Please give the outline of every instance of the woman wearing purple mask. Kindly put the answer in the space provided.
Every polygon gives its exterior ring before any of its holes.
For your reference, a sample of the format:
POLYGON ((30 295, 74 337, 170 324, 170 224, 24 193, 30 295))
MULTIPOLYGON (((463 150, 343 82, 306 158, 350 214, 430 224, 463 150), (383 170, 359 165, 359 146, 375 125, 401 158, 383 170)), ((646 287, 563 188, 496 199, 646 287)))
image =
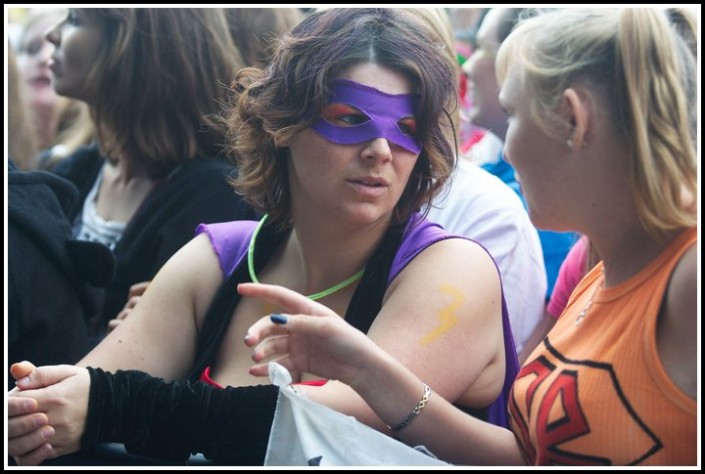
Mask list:
MULTIPOLYGON (((12 374, 20 380, 9 399, 9 453, 21 464, 33 464, 79 450, 96 441, 125 443, 129 452, 180 462, 195 452, 222 464, 260 464, 263 459, 279 389, 250 373, 251 350, 246 343, 248 328, 265 314, 306 310, 282 300, 259 296, 255 284, 238 291, 238 284, 247 282, 276 284, 308 297, 310 315, 324 310, 341 316, 426 382, 424 397, 443 397, 469 413, 502 426, 507 425, 506 394, 518 366, 497 269, 490 255, 476 242, 449 234, 420 214, 448 178, 453 165, 453 148, 447 139, 448 109, 456 105, 454 75, 436 47, 443 44, 400 9, 331 9, 311 14, 281 41, 267 70, 241 69, 233 83, 235 105, 229 118, 239 171, 234 189, 265 215, 261 220, 208 224, 161 269, 129 317, 76 366, 33 367, 30 363, 16 364, 12 374)), ((317 381, 314 375, 303 371, 291 374, 308 398, 340 411, 392 436, 405 427, 405 421, 381 420, 350 387, 337 381, 317 381)))
POLYGON ((283 301, 301 311, 264 317, 249 329, 247 342, 253 349, 253 374, 265 373, 263 362, 273 358, 290 370, 305 370, 349 383, 383 419, 392 422, 417 401, 412 423, 399 434, 406 443, 423 444, 443 460, 467 465, 699 466, 699 325, 697 160, 688 108, 691 95, 681 80, 697 65, 689 49, 669 24, 662 8, 557 9, 520 23, 499 48, 496 66, 501 85, 500 100, 510 117, 505 153, 521 177, 532 221, 549 229, 573 229, 587 236, 602 260, 579 281, 556 324, 529 355, 515 380, 509 397, 510 431, 463 414, 440 397, 420 397, 424 381, 362 333, 326 310, 279 286, 241 284, 240 292, 283 301))

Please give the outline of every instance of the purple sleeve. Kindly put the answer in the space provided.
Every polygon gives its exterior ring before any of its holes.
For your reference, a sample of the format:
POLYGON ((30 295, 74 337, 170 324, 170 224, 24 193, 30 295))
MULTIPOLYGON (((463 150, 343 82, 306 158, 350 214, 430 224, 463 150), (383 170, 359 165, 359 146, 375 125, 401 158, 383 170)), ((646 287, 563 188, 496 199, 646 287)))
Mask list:
POLYGON ((207 234, 211 242, 214 251, 218 257, 223 274, 225 278, 229 277, 240 262, 246 256, 251 237, 257 224, 257 221, 233 221, 213 224, 199 224, 196 230, 196 235, 203 233, 207 234))
POLYGON ((466 238, 462 236, 455 236, 447 232, 439 225, 421 217, 419 214, 413 214, 408 223, 404 231, 404 236, 392 264, 388 278, 387 287, 399 273, 422 251, 435 242, 449 238, 455 237, 466 238))

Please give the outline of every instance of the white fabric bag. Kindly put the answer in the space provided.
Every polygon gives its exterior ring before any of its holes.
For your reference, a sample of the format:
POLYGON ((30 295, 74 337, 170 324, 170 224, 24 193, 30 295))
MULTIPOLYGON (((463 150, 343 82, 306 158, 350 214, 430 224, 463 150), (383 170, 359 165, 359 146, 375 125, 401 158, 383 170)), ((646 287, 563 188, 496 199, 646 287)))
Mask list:
POLYGON ((437 459, 422 447, 412 448, 357 421, 354 417, 345 415, 330 408, 307 399, 291 385, 291 377, 287 369, 272 361, 269 365, 269 372, 272 383, 280 387, 277 405, 270 434, 264 465, 280 466, 445 466, 449 465, 437 459))

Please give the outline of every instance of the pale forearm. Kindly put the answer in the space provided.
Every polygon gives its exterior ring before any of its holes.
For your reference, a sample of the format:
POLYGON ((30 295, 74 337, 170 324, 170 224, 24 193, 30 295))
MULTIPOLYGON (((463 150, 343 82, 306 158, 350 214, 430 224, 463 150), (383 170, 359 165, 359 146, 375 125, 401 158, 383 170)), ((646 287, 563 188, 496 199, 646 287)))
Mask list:
MULTIPOLYGON (((470 465, 521 465, 525 464, 514 434, 508 430, 477 419, 460 411, 437 394, 433 392, 426 405, 409 425, 395 434, 404 442, 410 445, 423 445, 441 459, 455 464, 470 465)), ((388 355, 380 353, 378 358, 353 383, 353 387, 367 402, 378 415, 389 425, 395 425, 402 421, 421 399, 423 392, 423 383, 414 374, 388 355)))
POLYGON ((80 360, 76 365, 83 367, 99 367, 108 371, 135 369, 169 380, 183 379, 189 372, 192 365, 195 351, 195 338, 192 330, 184 325, 170 320, 169 324, 160 323, 161 327, 147 315, 148 305, 141 309, 136 308, 131 316, 111 332, 91 351, 80 360), (180 345, 170 344, 175 340, 180 340, 180 345))

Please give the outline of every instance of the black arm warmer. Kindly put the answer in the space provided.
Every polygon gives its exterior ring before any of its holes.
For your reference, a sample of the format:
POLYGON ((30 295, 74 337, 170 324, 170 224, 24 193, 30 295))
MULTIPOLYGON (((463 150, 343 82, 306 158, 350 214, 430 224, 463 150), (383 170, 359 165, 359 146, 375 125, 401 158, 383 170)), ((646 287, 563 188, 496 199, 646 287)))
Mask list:
POLYGON ((91 380, 86 427, 81 443, 85 446, 93 442, 122 442, 130 453, 185 463, 191 454, 200 453, 215 462, 234 465, 263 465, 264 458, 278 395, 278 386, 264 385, 221 389, 202 382, 177 381, 168 383, 163 380, 135 370, 110 373, 97 368, 88 368, 91 380))

